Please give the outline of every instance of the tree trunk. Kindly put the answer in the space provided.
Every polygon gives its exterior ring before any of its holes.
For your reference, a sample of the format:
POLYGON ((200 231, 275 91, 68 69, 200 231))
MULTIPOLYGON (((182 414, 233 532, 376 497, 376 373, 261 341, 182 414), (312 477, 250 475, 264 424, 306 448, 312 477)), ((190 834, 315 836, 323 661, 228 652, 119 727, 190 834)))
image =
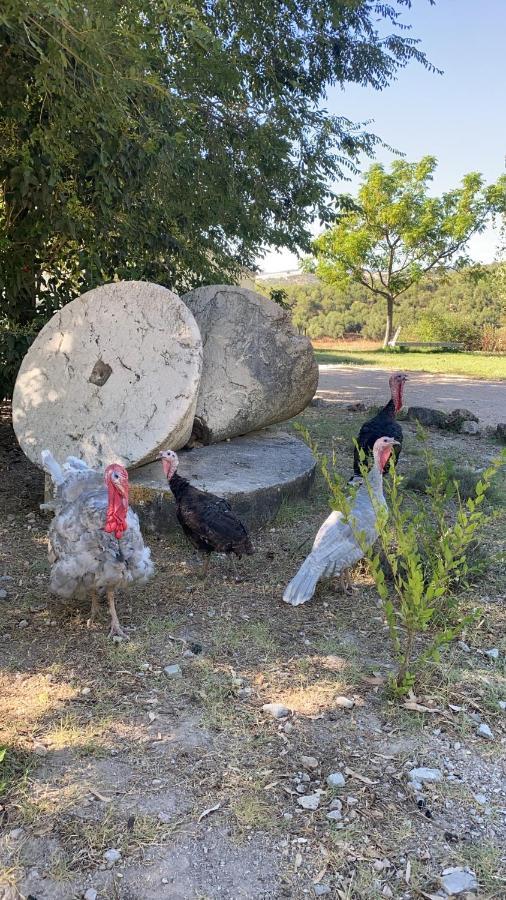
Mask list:
POLYGON ((383 345, 383 348, 387 347, 389 342, 393 336, 393 320, 394 298, 391 296, 387 296, 387 315, 385 333, 383 345))

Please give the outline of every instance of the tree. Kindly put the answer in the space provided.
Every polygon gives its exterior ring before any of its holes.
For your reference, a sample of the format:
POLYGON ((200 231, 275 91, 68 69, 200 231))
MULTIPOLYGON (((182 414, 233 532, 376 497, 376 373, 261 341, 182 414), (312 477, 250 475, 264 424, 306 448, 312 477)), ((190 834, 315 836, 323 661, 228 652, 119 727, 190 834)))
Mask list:
POLYGON ((502 210, 506 193, 506 177, 502 176, 496 184, 485 186, 481 175, 473 172, 463 177, 461 186, 438 197, 431 197, 428 192, 437 164, 435 157, 426 156, 417 163, 395 160, 388 172, 382 164, 374 164, 364 176, 356 199, 347 197, 336 223, 314 241, 314 271, 323 281, 343 288, 351 282, 361 285, 376 297, 386 300, 386 322, 384 346, 393 338, 394 306, 399 297, 433 270, 466 263, 465 248, 471 236, 482 231, 493 214, 502 210))
POLYGON ((373 0, 300 0, 288 5, 269 0, 259 6, 257 0, 74 0, 4 0, 0 14, 0 301, 4 324, 39 327, 52 311, 86 289, 117 277, 148 279, 181 291, 202 283, 234 280, 242 267, 251 267, 264 245, 310 249, 310 224, 316 214, 326 223, 333 215, 330 182, 356 163, 360 151, 370 152, 376 139, 347 120, 328 113, 321 105, 328 84, 355 82, 382 89, 410 59, 431 67, 399 17, 409 0, 379 4, 373 0))

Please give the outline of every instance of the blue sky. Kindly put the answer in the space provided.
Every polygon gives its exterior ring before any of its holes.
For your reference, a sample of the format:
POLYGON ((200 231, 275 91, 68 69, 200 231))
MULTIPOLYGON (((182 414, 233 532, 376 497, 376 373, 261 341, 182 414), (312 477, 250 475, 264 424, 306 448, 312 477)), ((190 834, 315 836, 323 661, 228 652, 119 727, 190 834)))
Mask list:
MULTIPOLYGON (((442 75, 433 74, 414 62, 400 72, 396 82, 381 92, 349 84, 344 90, 336 88, 330 90, 325 106, 333 113, 343 115, 354 121, 374 120, 368 127, 390 145, 403 152, 408 160, 415 160, 426 154, 434 154, 439 161, 433 189, 438 193, 456 186, 465 172, 478 170, 491 182, 505 171, 506 143, 506 0, 438 0, 434 7, 426 0, 413 0, 413 8, 403 14, 403 21, 412 24, 412 35, 421 39, 421 45, 432 62, 443 71, 442 75)), ((486 233, 473 239, 470 248, 473 257, 485 262, 493 260, 498 236, 489 229, 486 233)), ((298 267, 296 258, 283 250, 266 255, 259 265, 262 270, 270 272, 298 267)), ((378 149, 375 158, 387 164, 393 157, 387 150, 378 149)), ((353 192, 359 179, 353 178, 351 182, 338 184, 339 190, 353 192)), ((364 159, 362 167, 367 168, 371 161, 364 159)))

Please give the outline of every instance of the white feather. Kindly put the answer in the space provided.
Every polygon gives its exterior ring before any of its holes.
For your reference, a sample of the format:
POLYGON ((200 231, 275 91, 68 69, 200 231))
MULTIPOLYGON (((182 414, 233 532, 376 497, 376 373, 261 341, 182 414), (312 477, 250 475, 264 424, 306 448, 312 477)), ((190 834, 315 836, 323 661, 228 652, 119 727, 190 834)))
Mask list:
MULTIPOLYGON (((324 522, 317 533, 310 553, 284 591, 283 600, 294 606, 302 604, 311 599, 320 578, 337 575, 354 564, 363 557, 363 552, 355 537, 352 527, 345 521, 342 512, 333 511, 324 522)), ((364 533, 368 545, 372 545, 377 538, 377 516, 375 503, 386 507, 382 486, 382 476, 376 465, 367 477, 375 502, 374 504, 365 483, 358 490, 349 516, 356 528, 364 533)))

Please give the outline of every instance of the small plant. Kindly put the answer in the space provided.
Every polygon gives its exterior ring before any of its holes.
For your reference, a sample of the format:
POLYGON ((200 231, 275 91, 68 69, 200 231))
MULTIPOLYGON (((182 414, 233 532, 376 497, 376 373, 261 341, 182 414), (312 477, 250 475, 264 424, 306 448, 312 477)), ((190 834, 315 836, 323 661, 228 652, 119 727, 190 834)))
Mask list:
POLYGON ((369 565, 383 608, 398 665, 397 673, 391 677, 391 687, 396 696, 406 695, 413 687, 417 672, 427 660, 438 660, 441 647, 453 640, 478 614, 462 615, 451 592, 452 583, 465 578, 469 571, 468 556, 470 548, 489 517, 483 506, 486 493, 494 476, 502 465, 506 464, 506 450, 501 453, 482 474, 473 494, 464 502, 457 496, 457 503, 450 511, 448 485, 428 449, 426 455, 428 475, 427 502, 414 511, 405 492, 401 490, 402 480, 391 461, 389 476, 385 481, 388 510, 379 505, 369 486, 362 450, 361 469, 378 517, 378 542, 371 548, 351 515, 353 496, 346 492, 346 486, 326 457, 320 458, 321 468, 330 490, 333 508, 341 511, 351 527, 369 565), (429 642, 422 651, 417 653, 417 639, 430 632, 429 642), (391 574, 389 581, 385 576, 385 563, 391 574))

